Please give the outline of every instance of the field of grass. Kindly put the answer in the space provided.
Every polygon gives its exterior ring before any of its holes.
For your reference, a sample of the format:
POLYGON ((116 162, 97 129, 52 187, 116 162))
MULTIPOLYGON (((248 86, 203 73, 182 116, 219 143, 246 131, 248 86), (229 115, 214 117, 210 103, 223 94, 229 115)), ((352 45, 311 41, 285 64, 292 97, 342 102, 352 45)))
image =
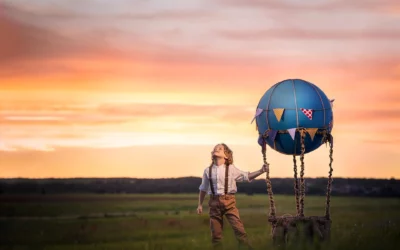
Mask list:
MULTIPOLYGON (((207 198, 203 204, 204 214, 196 215, 197 194, 168 194, 96 195, 91 194, 69 195, 55 195, 19 196, 2 194, 0 198, 0 249, 144 249, 152 250, 159 249, 190 249, 207 249, 211 248, 207 198)), ((298 244, 285 249, 328 249, 375 250, 400 249, 400 199, 333 197, 331 203, 332 225, 330 242, 312 246, 298 244)), ((272 249, 271 228, 267 220, 269 204, 267 195, 258 195, 250 196, 239 194, 237 198, 237 205, 243 222, 254 249, 272 249)), ((325 197, 305 197, 305 215, 324 215, 325 197)), ((278 215, 295 214, 294 196, 275 196, 278 215)), ((230 226, 225 220, 224 233, 224 249, 236 249, 237 244, 230 226)))

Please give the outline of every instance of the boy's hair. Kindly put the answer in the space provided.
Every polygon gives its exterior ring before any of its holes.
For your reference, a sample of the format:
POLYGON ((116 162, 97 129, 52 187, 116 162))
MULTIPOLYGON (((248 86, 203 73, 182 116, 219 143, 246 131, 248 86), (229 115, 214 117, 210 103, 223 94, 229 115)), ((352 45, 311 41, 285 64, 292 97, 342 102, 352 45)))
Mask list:
MULTIPOLYGON (((224 151, 225 155, 227 158, 226 160, 225 158, 225 165, 228 166, 232 164, 233 164, 233 152, 226 144, 222 143, 216 145, 222 145, 224 147, 224 151)), ((214 158, 212 154, 211 158, 211 162, 210 167, 214 164, 214 158)))

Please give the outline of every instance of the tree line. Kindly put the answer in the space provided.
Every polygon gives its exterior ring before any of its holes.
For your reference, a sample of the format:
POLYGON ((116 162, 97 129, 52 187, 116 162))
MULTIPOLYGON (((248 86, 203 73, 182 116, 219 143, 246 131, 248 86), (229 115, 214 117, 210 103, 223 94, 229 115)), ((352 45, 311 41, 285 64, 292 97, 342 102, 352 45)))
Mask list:
MULTIPOLYGON (((146 179, 132 178, 57 178, 35 179, 16 178, 12 179, 0 179, 0 194, 43 194, 82 193, 95 193, 99 194, 122 193, 198 193, 201 182, 201 178, 195 177, 185 177, 181 178, 146 179)), ((332 195, 347 196, 362 196, 385 197, 400 197, 400 180, 392 179, 366 179, 344 178, 334 178, 332 184, 332 195)), ((326 195, 327 182, 327 178, 305 178, 306 195, 326 195)), ((266 194, 266 182, 262 179, 258 179, 248 183, 238 183, 238 192, 250 195, 255 194, 266 194)), ((274 194, 288 194, 292 195, 294 192, 294 178, 271 178, 272 186, 274 194)))

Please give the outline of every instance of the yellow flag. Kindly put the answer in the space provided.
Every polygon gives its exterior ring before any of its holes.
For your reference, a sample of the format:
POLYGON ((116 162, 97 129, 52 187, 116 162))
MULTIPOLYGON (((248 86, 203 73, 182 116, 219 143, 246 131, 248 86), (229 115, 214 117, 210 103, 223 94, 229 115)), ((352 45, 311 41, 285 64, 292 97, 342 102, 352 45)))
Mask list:
POLYGON ((316 133, 318 129, 319 128, 308 128, 306 129, 310 136, 312 140, 313 140, 316 133))
POLYGON ((275 115, 279 123, 279 121, 280 121, 284 111, 284 108, 277 108, 273 109, 275 115))

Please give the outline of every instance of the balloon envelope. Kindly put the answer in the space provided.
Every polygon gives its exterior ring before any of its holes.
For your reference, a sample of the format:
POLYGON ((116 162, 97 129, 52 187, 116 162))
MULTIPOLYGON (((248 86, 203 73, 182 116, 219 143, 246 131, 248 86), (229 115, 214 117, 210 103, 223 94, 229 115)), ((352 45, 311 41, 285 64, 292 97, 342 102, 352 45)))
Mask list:
POLYGON ((283 154, 298 155, 301 153, 300 133, 298 128, 305 128, 307 131, 305 138, 305 153, 308 153, 316 149, 323 144, 323 136, 322 131, 331 132, 333 125, 333 115, 331 102, 322 90, 312 83, 299 79, 290 79, 277 83, 267 90, 260 100, 256 112, 256 121, 260 137, 268 130, 270 135, 267 139, 267 143, 270 147, 283 154), (278 131, 276 134, 271 132, 278 131))

